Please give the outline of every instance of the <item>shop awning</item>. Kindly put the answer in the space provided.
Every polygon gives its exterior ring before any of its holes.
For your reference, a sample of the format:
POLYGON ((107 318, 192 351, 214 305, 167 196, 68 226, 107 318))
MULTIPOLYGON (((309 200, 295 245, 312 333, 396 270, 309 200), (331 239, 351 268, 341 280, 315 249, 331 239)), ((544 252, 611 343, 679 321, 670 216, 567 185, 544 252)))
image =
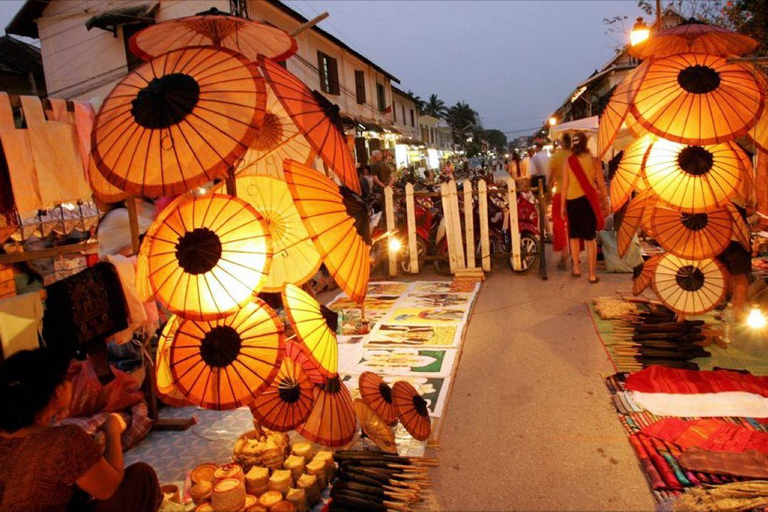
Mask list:
POLYGON ((121 8, 107 10, 88 19, 85 23, 87 29, 97 28, 115 33, 118 25, 131 23, 152 21, 154 19, 153 14, 158 6, 158 1, 149 3, 121 8))
POLYGON ((397 141, 398 145, 399 144, 414 146, 425 146, 427 145, 423 142, 417 139, 407 138, 402 138, 397 141))

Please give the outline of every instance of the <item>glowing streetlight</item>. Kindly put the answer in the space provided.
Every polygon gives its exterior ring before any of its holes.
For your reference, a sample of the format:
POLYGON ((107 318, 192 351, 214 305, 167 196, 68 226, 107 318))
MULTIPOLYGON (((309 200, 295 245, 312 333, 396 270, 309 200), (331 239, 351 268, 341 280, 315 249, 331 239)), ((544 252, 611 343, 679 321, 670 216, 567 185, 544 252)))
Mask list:
POLYGON ((557 119, 554 117, 550 117, 548 121, 549 125, 551 126, 555 126, 557 123, 557 119))
POLYGON ((750 328, 757 329, 761 329, 765 327, 768 322, 762 312, 758 304, 753 304, 747 318, 747 324, 750 328))
POLYGON ((644 22, 642 17, 639 17, 634 25, 632 30, 630 34, 630 42, 631 46, 635 46, 640 43, 648 39, 650 34, 650 29, 644 22))

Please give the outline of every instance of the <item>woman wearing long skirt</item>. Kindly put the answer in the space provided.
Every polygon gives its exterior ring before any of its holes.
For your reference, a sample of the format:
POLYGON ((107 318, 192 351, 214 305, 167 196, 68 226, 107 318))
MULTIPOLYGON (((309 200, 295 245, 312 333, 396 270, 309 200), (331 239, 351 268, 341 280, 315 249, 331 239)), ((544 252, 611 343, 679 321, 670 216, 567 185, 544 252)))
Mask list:
POLYGON ((567 215, 568 229, 573 268, 572 275, 577 278, 581 275, 580 256, 580 244, 582 240, 586 246, 588 262, 589 282, 593 284, 599 282, 596 272, 596 259, 597 253, 596 232, 604 227, 604 218, 600 206, 600 197, 606 197, 607 193, 601 166, 599 160, 591 155, 587 146, 587 134, 578 131, 572 137, 571 155, 566 159, 563 175, 563 190, 566 200, 561 206, 561 214, 567 215))

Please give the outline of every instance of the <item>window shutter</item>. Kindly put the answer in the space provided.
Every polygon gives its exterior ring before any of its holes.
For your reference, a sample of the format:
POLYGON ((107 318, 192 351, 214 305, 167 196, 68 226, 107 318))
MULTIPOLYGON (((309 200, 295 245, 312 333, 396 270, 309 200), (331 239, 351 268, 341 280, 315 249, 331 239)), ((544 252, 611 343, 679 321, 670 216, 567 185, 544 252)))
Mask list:
POLYGON ((365 78, 364 71, 359 70, 355 70, 356 94, 357 104, 366 104, 366 99, 365 78))
POLYGON ((337 60, 330 57, 326 57, 328 61, 329 79, 329 93, 335 95, 339 95, 340 93, 339 81, 338 72, 338 67, 337 60))
POLYGON ((319 77, 321 89, 324 92, 329 92, 326 85, 328 82, 326 74, 325 61, 325 55, 320 51, 317 52, 318 67, 319 77))

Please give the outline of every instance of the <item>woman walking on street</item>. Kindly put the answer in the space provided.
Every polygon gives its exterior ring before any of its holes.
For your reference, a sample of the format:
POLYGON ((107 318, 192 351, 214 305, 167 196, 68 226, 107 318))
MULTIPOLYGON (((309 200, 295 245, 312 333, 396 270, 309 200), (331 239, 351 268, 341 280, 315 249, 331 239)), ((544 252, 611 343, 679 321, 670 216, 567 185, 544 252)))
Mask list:
POLYGON ((576 132, 572 137, 571 153, 564 166, 562 189, 566 199, 561 205, 561 216, 567 213, 568 231, 573 266, 572 275, 577 278, 581 275, 580 258, 580 241, 583 240, 586 246, 588 262, 589 282, 593 284, 599 282, 596 272, 596 259, 597 253, 596 232, 604 227, 604 218, 601 208, 601 198, 607 198, 605 183, 599 160, 591 155, 587 147, 587 135, 582 132, 576 132))

